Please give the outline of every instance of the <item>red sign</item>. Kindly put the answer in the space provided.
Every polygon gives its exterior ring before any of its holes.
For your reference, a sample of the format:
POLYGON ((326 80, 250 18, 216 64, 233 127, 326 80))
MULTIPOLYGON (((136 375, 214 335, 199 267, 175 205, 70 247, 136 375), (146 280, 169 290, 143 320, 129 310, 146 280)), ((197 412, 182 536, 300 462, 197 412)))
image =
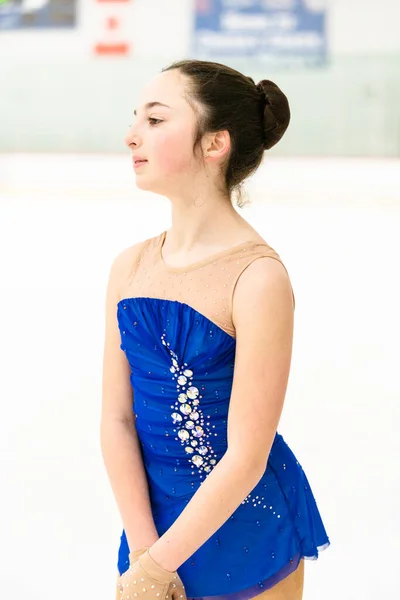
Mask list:
POLYGON ((132 41, 130 35, 130 26, 133 0, 96 0, 98 16, 98 22, 99 32, 94 47, 94 53, 100 56, 109 55, 127 55, 131 53, 132 49, 132 41))

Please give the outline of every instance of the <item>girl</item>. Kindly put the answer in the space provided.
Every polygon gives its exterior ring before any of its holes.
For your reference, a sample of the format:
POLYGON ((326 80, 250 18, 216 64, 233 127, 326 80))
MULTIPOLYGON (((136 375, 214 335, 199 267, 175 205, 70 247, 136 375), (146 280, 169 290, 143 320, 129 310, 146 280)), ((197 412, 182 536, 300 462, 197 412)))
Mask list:
POLYGON ((313 559, 330 543, 304 470, 277 429, 282 411, 291 362, 294 313, 294 297, 288 273, 276 251, 236 211, 231 201, 233 191, 260 165, 264 152, 279 141, 289 124, 290 114, 287 98, 273 82, 265 80, 256 85, 252 79, 224 65, 190 59, 167 67, 144 88, 126 142, 131 151, 137 186, 168 197, 172 208, 172 228, 123 250, 113 261, 107 289, 101 432, 101 445, 106 468, 124 525, 119 549, 116 597, 122 600, 181 600, 217 597, 221 600, 246 600, 257 595, 260 600, 301 600, 303 588, 304 558, 313 559))

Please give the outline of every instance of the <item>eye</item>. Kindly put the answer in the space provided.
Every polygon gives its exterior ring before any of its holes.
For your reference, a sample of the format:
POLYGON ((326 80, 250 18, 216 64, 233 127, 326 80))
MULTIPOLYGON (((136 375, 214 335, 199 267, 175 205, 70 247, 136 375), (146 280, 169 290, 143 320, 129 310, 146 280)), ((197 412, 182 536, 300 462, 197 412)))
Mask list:
POLYGON ((162 120, 160 119, 149 117, 148 120, 150 124, 150 125, 155 126, 162 122, 162 120))

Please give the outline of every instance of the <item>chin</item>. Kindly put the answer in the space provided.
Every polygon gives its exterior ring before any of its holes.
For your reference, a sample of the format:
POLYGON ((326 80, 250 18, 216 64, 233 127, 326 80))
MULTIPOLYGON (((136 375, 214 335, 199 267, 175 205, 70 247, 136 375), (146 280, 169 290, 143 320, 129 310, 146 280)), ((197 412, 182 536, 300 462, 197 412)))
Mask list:
POLYGON ((151 191, 153 191, 154 183, 148 178, 140 176, 136 176, 136 187, 142 190, 151 191))
POLYGON ((139 189, 161 195, 166 195, 166 190, 165 185, 162 185, 162 182, 152 180, 149 178, 137 176, 136 179, 136 187, 139 189))

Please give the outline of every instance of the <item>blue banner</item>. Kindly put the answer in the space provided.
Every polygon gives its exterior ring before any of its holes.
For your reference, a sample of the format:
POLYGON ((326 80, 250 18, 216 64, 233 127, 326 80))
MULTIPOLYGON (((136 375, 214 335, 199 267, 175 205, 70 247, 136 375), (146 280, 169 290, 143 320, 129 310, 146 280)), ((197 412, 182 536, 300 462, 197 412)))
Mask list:
POLYGON ((226 57, 235 58, 253 57, 259 61, 279 66, 320 66, 326 64, 327 56, 326 27, 326 4, 324 0, 196 0, 194 43, 194 51, 196 58, 219 61, 226 57))

